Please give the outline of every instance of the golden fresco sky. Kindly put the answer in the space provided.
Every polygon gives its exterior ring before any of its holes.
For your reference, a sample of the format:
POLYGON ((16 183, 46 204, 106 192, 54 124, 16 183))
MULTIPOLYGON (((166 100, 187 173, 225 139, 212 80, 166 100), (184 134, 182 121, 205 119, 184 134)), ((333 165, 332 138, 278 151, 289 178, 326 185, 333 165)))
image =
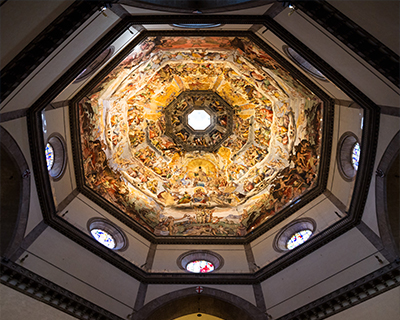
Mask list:
POLYGON ((85 184, 156 236, 244 236, 279 212, 283 208, 313 187, 317 178, 321 140, 322 102, 266 53, 245 37, 160 36, 148 38, 136 46, 118 66, 79 103, 81 139, 85 184), (186 134, 181 130, 185 107, 201 108, 206 104, 215 117, 220 133, 216 129, 204 138, 200 133, 186 134), (214 151, 205 151, 195 147, 216 142, 223 133, 227 112, 221 110, 223 104, 212 98, 199 99, 195 92, 214 92, 229 105, 231 132, 214 151), (186 138, 194 147, 190 151, 182 146, 186 138), (175 100, 183 91, 187 97, 181 101, 175 100))

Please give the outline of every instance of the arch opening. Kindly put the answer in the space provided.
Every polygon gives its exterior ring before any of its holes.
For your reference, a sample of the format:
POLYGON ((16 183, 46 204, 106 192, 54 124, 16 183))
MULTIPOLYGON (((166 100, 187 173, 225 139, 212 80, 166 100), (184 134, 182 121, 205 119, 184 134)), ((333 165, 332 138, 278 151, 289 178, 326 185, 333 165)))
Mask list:
POLYGON ((203 319, 203 314, 223 319, 238 320, 250 320, 255 319, 266 320, 268 319, 266 314, 249 302, 235 295, 221 290, 206 287, 194 287, 172 292, 155 299, 150 302, 132 316, 132 320, 165 320, 178 319, 185 316, 194 315, 199 319, 203 319), (201 294, 195 291, 201 288, 201 294), (202 315, 201 317, 197 317, 198 313, 202 315))

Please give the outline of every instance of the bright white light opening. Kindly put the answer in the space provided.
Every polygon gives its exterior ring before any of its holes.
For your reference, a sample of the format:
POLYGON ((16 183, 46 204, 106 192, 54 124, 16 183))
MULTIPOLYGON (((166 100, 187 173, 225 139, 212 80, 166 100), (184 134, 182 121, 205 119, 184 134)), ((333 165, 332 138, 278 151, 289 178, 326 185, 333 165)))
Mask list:
POLYGON ((190 262, 186 267, 186 268, 189 272, 198 273, 206 273, 211 272, 214 270, 214 266, 211 262, 204 260, 197 260, 190 262))
POLYGON ((91 233, 94 238, 103 245, 111 249, 114 249, 116 245, 114 238, 108 233, 106 231, 99 229, 96 228, 91 230, 91 233))
POLYGON ((298 232, 297 232, 291 236, 291 237, 287 242, 287 249, 291 250, 298 246, 302 244, 309 239, 312 234, 312 231, 310 230, 302 230, 298 232))
POLYGON ((195 130, 205 130, 211 124, 211 120, 210 116, 206 111, 202 110, 193 110, 188 116, 188 124, 195 130))

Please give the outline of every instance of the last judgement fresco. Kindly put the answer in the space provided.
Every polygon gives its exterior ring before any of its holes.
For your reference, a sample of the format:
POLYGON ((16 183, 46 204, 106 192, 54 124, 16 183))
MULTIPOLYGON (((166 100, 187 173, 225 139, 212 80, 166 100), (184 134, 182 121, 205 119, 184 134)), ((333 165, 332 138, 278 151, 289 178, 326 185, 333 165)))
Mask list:
POLYGON ((322 103, 320 99, 294 78, 270 56, 246 37, 178 36, 148 37, 135 47, 127 57, 79 103, 80 136, 86 185, 156 236, 244 236, 265 222, 291 203, 295 201, 316 184, 321 143, 322 103), (201 131, 194 129, 188 122, 189 114, 196 120, 193 110, 206 116, 208 122, 201 131))

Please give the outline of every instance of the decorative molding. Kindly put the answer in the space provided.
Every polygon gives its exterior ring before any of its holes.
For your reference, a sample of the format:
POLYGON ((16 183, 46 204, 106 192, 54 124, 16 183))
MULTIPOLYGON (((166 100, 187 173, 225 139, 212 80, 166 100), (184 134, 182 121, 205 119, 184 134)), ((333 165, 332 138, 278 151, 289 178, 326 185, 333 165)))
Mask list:
POLYGON ((124 320, 122 318, 71 292, 25 268, 8 260, 2 259, 1 264, 1 275, 0 282, 5 285, 18 291, 30 297, 53 307, 78 319, 124 320))
POLYGON ((381 109, 381 114, 393 116, 398 117, 400 117, 400 109, 399 107, 387 106, 379 106, 381 109))
POLYGON ((261 310, 264 314, 265 313, 267 309, 266 308, 265 300, 262 287, 261 284, 254 284, 253 286, 253 290, 257 308, 261 310))
POLYGON ((369 226, 362 221, 357 225, 357 228, 365 237, 384 257, 387 261, 392 262, 398 257, 385 248, 381 239, 369 226))
POLYGON ((76 1, 47 27, 32 41, 11 61, 1 70, 1 86, 0 101, 2 101, 25 79, 29 76, 31 72, 35 69, 53 52, 92 15, 100 8, 102 2, 90 1, 76 1))
POLYGON ((149 2, 145 1, 127 0, 118 0, 118 3, 123 5, 151 10, 175 13, 187 14, 191 14, 196 13, 193 11, 198 11, 199 14, 204 13, 216 13, 234 11, 252 8, 264 5, 275 2, 275 0, 256 0, 240 2, 234 0, 235 4, 228 5, 218 6, 216 1, 207 1, 195 2, 197 6, 193 7, 193 2, 184 3, 178 2, 180 6, 176 5, 176 1, 158 1, 164 4, 157 4, 153 1, 149 2), (168 5, 169 2, 175 5, 168 5))
POLYGON ((39 224, 35 226, 31 232, 25 237, 19 246, 12 254, 9 259, 14 262, 29 248, 31 244, 33 244, 36 239, 45 231, 48 226, 43 220, 39 223, 39 224))
MULTIPOLYGON (((271 5, 263 15, 266 15, 272 17, 270 18, 274 18, 284 10, 285 10, 286 6, 285 3, 281 3, 283 2, 276 1, 271 5)), ((248 30, 255 33, 263 27, 263 25, 261 24, 255 24, 248 30)))
MULTIPOLYGON (((334 104, 332 99, 312 81, 268 45, 259 37, 252 32, 244 31, 218 31, 202 30, 200 31, 167 31, 143 32, 139 35, 127 46, 104 68, 80 90, 71 101, 71 105, 76 106, 82 98, 86 95, 139 43, 147 37, 158 36, 184 35, 189 36, 242 36, 248 38, 266 52, 279 63, 289 70, 295 78, 300 79, 302 83, 313 91, 323 102, 323 118, 324 123, 322 135, 323 144, 321 150, 321 157, 317 182, 317 186, 302 196, 301 200, 291 204, 272 217, 269 221, 250 233, 245 238, 211 237, 191 237, 157 236, 141 227, 138 223, 124 214, 109 202, 85 185, 82 156, 80 151, 79 116, 76 107, 70 108, 71 137, 76 178, 78 187, 81 193, 125 224, 150 241, 159 244, 172 244, 176 243, 197 244, 240 244, 249 243, 279 223, 316 198, 325 190, 329 174, 330 154, 332 141, 334 104)), ((127 23, 133 19, 127 18, 127 23)))
POLYGON ((317 320, 324 319, 352 307, 400 285, 400 261, 397 260, 386 266, 339 289, 331 293, 277 319, 278 320, 302 320, 313 319, 317 320))
POLYGON ((148 284, 141 282, 139 286, 138 291, 136 298, 135 304, 133 310, 134 311, 136 311, 142 308, 145 302, 145 300, 147 292, 148 284))
POLYGON ((0 123, 9 121, 17 119, 24 117, 26 117, 28 108, 24 109, 21 109, 13 111, 1 113, 0 116, 0 123))
POLYGON ((244 243, 244 247, 246 258, 250 272, 254 272, 258 270, 260 267, 256 265, 254 256, 251 245, 250 243, 246 243, 245 245, 244 243))
POLYGON ((296 8, 302 11, 343 43, 350 49, 393 83, 394 85, 399 86, 400 80, 399 76, 400 64, 399 65, 400 57, 393 51, 334 7, 326 1, 317 0, 319 1, 297 1, 294 3, 296 8))
MULTIPOLYGON (((284 320, 324 319, 365 301, 400 285, 400 260, 397 260, 347 285, 284 316, 277 320, 284 320)), ((95 319, 109 319, 118 320, 122 319, 75 294, 32 272, 17 264, 3 258, 1 262, 1 283, 8 286, 33 298, 54 307, 79 319, 88 319, 88 315, 92 315, 95 319)), ((133 319, 142 319, 141 316, 150 312, 154 311, 154 304, 161 305, 165 303, 169 303, 170 299, 175 300, 189 295, 194 288, 189 288, 177 292, 180 294, 170 293, 163 298, 154 300, 139 310, 134 308, 140 312, 135 313, 133 319)), ((217 294, 216 297, 223 298, 225 293, 219 290, 208 288, 204 288, 204 293, 213 295, 213 291, 218 291, 221 295, 217 294)), ((142 284, 142 296, 148 284, 142 284)), ((257 304, 258 310, 262 312, 262 306, 257 304)), ((141 306, 142 302, 137 302, 137 307, 141 306)))
MULTIPOLYGON (((229 283, 252 284, 262 281, 316 250, 352 228, 361 220, 373 169, 379 128, 379 108, 361 92, 286 30, 268 16, 232 16, 228 15, 192 16, 176 16, 142 16, 128 17, 115 26, 103 39, 96 44, 65 74, 38 99, 28 111, 28 123, 32 159, 41 207, 45 220, 50 226, 140 281, 144 280, 148 283, 229 283), (50 103, 66 84, 71 82, 88 62, 96 58, 96 53, 105 49, 133 23, 157 24, 171 21, 191 23, 221 22, 226 23, 262 23, 279 37, 303 56, 310 61, 352 99, 364 109, 364 123, 362 153, 352 201, 350 207, 348 216, 312 238, 295 251, 287 253, 254 274, 218 274, 218 278, 212 274, 202 275, 163 273, 156 274, 145 272, 115 253, 100 247, 101 245, 65 221, 54 216, 55 210, 49 180, 46 175, 44 154, 37 152, 44 149, 41 127, 40 111, 50 103)), ((301 207, 314 199, 324 191, 328 175, 327 167, 330 161, 330 142, 328 138, 333 130, 333 121, 327 121, 333 118, 333 101, 325 93, 293 66, 287 66, 294 76, 298 76, 307 85, 314 86, 316 94, 326 97, 324 110, 325 124, 323 129, 324 147, 320 159, 325 162, 320 164, 319 183, 320 187, 306 194, 299 203, 291 205, 281 214, 271 220, 271 224, 247 236, 245 241, 241 239, 212 238, 203 240, 187 237, 179 239, 179 243, 229 244, 240 244, 249 243, 270 228, 289 216, 301 207)), ((186 35, 226 35, 247 36, 263 48, 267 45, 251 32, 180 31, 178 32, 142 32, 114 59, 93 78, 102 79, 118 60, 129 52, 130 48, 143 40, 146 36, 179 34, 186 35)), ((154 237, 136 226, 129 218, 118 215, 118 219, 152 242, 160 244, 176 243, 176 239, 154 237)), ((81 155, 74 135, 72 144, 79 191, 84 191, 82 177, 79 173, 81 155)), ((71 114, 71 131, 76 133, 79 128, 77 124, 77 115, 71 114)), ((287 60, 269 48, 268 53, 279 62, 287 60)), ((86 191, 88 198, 93 200, 95 195, 86 191)), ((100 202, 98 204, 107 210, 107 204, 100 202)), ((90 81, 85 88, 89 89, 94 82, 90 81)), ((116 210, 111 208, 110 213, 116 210)))
POLYGON ((145 270, 149 271, 152 269, 155 256, 157 248, 157 244, 151 243, 150 244, 149 250, 148 252, 144 266, 143 266, 145 270))
POLYGON ((346 205, 331 192, 330 190, 326 189, 324 192, 324 194, 328 200, 340 210, 342 214, 347 214, 346 211, 346 205))
POLYGON ((63 216, 68 213, 66 212, 65 212, 61 215, 62 211, 79 195, 79 192, 77 188, 75 188, 65 199, 58 204, 56 214, 57 214, 63 216))

